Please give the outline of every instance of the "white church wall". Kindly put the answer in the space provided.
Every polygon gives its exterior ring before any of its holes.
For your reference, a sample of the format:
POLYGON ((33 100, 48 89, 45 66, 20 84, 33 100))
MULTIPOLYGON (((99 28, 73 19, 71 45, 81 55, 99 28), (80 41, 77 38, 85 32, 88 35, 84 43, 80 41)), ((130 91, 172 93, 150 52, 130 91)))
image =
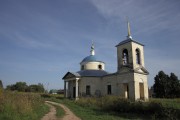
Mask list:
POLYGON ((103 77, 102 87, 103 85, 102 90, 102 95, 108 95, 108 90, 107 86, 110 85, 111 85, 111 95, 116 95, 117 93, 117 82, 116 75, 111 75, 107 76, 103 77))
POLYGON ((134 73, 135 87, 135 91, 136 95, 135 93, 135 99, 139 99, 140 97, 139 88, 140 90, 139 86, 140 88, 139 83, 143 83, 144 93, 145 100, 147 100, 149 98, 148 91, 148 90, 147 75, 140 74, 138 73, 134 73))
POLYGON ((96 91, 98 90, 101 91, 101 86, 102 88, 101 84, 101 80, 102 81, 100 77, 82 77, 80 80, 80 81, 79 85, 81 94, 84 95, 82 94, 86 95, 86 86, 89 85, 90 87, 90 91, 91 95, 93 95, 94 96, 96 91))
POLYGON ((121 97, 125 97, 125 88, 126 90, 125 86, 128 86, 128 93, 127 93, 130 99, 131 98, 135 95, 134 94, 133 87, 134 89, 133 83, 132 85, 133 79, 134 77, 132 73, 125 73, 123 74, 119 74, 117 77, 117 81, 119 85, 118 88, 119 86, 119 92, 118 93, 121 97))

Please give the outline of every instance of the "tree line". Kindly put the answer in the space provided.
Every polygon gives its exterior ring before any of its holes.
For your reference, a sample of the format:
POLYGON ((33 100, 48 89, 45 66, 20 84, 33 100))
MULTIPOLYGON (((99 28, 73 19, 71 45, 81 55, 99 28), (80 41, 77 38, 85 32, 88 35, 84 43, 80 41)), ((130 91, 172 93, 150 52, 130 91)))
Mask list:
POLYGON ((180 96, 180 81, 177 76, 174 73, 170 73, 170 76, 166 74, 162 71, 158 71, 160 72, 154 77, 154 83, 153 87, 155 95, 155 97, 160 98, 179 98, 180 96))
POLYGON ((16 84, 8 85, 6 88, 6 90, 16 91, 21 92, 34 92, 41 93, 45 92, 45 90, 43 84, 39 83, 36 85, 37 84, 27 85, 26 82, 16 82, 16 84))

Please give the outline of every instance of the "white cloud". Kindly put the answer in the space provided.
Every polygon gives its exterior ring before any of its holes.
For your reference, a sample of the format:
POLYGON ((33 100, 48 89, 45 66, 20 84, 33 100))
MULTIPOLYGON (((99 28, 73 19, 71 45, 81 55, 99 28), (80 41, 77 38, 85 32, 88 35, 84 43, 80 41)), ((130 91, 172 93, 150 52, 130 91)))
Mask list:
POLYGON ((163 0, 159 1, 148 1, 136 0, 138 1, 132 0, 110 0, 112 1, 106 0, 93 0, 92 2, 95 7, 96 7, 100 14, 110 21, 118 21, 119 24, 125 21, 126 21, 125 17, 128 16, 130 20, 130 22, 136 27, 133 29, 138 29, 133 33, 135 34, 139 34, 146 33, 144 34, 151 33, 149 34, 158 32, 165 29, 180 30, 180 26, 179 22, 180 18, 180 13, 177 12, 178 2, 166 1, 163 0))

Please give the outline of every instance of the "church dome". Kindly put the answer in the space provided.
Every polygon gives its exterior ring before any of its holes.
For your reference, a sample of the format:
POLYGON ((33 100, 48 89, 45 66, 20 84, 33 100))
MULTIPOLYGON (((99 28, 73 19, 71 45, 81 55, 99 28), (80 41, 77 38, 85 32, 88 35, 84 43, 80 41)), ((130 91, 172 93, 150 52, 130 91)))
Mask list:
POLYGON ((84 62, 94 62, 98 61, 95 55, 90 55, 86 57, 81 61, 84 62))
POLYGON ((94 45, 95 44, 92 44, 90 54, 91 52, 91 54, 83 59, 80 64, 81 70, 104 70, 105 68, 105 63, 101 61, 98 60, 95 54, 94 45))

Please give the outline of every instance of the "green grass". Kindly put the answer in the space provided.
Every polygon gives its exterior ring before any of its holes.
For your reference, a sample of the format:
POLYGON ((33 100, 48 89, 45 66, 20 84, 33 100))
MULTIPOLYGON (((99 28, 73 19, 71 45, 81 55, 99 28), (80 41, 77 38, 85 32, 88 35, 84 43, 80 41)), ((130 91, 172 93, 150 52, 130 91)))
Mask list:
POLYGON ((93 120, 91 119, 96 120, 117 120, 122 119, 120 120, 127 119, 145 119, 148 117, 141 115, 142 116, 135 114, 121 113, 111 112, 113 111, 108 111, 108 112, 101 109, 101 108, 94 106, 81 106, 76 103, 76 102, 69 100, 64 100, 60 102, 64 103, 67 106, 78 116, 83 120, 93 120))
POLYGON ((45 114, 49 111, 49 107, 48 106, 44 104, 44 102, 39 94, 27 93, 12 92, 8 91, 5 91, 0 94, 0 120, 39 120, 45 114))
POLYGON ((68 107, 79 117, 84 120, 91 120, 91 119, 95 120, 99 120, 104 119, 104 120, 129 119, 180 119, 180 99, 150 99, 149 102, 140 102, 142 101, 135 102, 129 101, 125 99, 115 96, 107 96, 99 98, 81 98, 77 101, 76 101, 65 99, 61 96, 57 96, 50 95, 52 96, 46 97, 49 100, 62 103, 66 105, 68 107))
POLYGON ((122 119, 120 120, 135 119, 148 119, 149 117, 148 115, 138 114, 130 113, 132 114, 126 113, 119 113, 111 111, 106 111, 104 110, 100 107, 96 105, 96 100, 94 98, 86 99, 81 99, 77 101, 76 101, 65 99, 61 96, 55 95, 48 95, 44 98, 46 98, 46 100, 52 101, 60 103, 62 103, 68 107, 71 110, 79 117, 83 120, 103 120, 117 120, 122 119))
POLYGON ((62 118, 65 114, 65 110, 64 112, 63 108, 61 108, 61 107, 57 105, 51 104, 52 105, 56 108, 56 115, 58 118, 62 118))
MULTIPOLYGON (((41 94, 41 96, 44 100, 55 101, 59 101, 59 99, 63 99, 64 95, 60 94, 61 95, 57 94, 41 94)), ((57 105, 51 104, 52 105, 55 107, 56 107, 56 115, 58 118, 62 118, 65 114, 65 110, 64 112, 63 108, 61 108, 61 107, 57 105)))
MULTIPOLYGON (((34 120, 38 120, 41 119, 47 113, 49 112, 49 107, 47 105, 44 104, 41 104, 41 105, 34 109, 32 113, 32 116, 36 116, 36 117, 34 117, 34 120)), ((32 117, 33 118, 33 117, 32 117)), ((21 120, 22 120, 22 119, 21 120)), ((28 120, 29 120, 29 119, 28 120)))
POLYGON ((180 98, 172 99, 163 99, 157 98, 153 98, 149 100, 152 102, 157 102, 161 103, 164 107, 169 108, 180 109, 180 98))

